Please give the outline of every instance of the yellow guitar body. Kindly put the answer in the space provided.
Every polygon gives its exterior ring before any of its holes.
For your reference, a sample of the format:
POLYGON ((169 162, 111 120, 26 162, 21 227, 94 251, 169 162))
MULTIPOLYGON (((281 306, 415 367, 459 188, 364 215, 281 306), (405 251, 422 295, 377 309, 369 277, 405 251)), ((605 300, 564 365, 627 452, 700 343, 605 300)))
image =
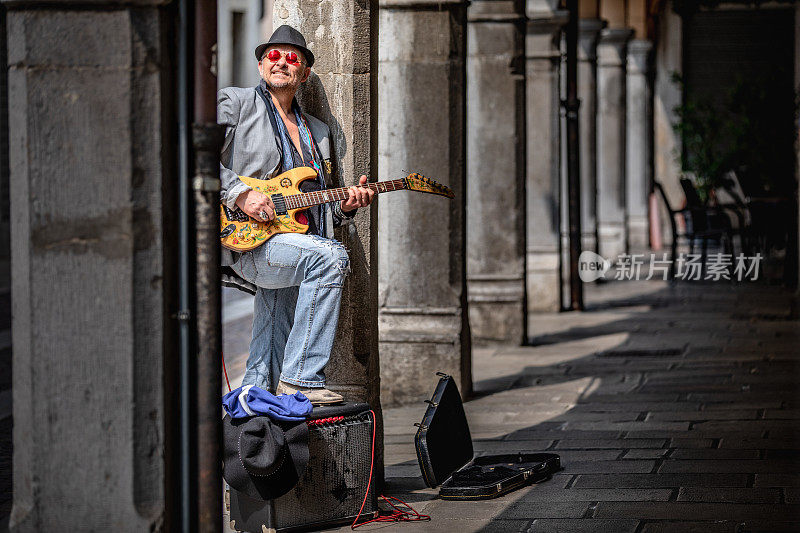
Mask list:
MULTIPOLYGON (((276 234, 285 233, 306 233, 309 226, 298 221, 296 217, 298 213, 306 209, 290 209, 284 214, 276 214, 276 218, 268 223, 258 221, 237 210, 235 213, 221 205, 221 244, 227 248, 240 252, 249 251, 259 246, 276 234)), ((314 169, 307 167, 297 167, 268 180, 240 176, 241 180, 253 189, 262 193, 269 197, 274 194, 280 194, 287 196, 301 193, 299 186, 304 180, 315 179, 317 175, 314 169)))
MULTIPOLYGON (((304 180, 316 179, 317 175, 314 169, 307 167, 297 167, 268 180, 240 176, 241 180, 253 189, 270 197, 275 207, 276 218, 268 223, 261 222, 250 217, 238 208, 231 209, 221 204, 220 214, 221 230, 220 236, 222 245, 233 250, 243 252, 251 250, 261 245, 274 235, 282 233, 307 233, 309 226, 299 221, 297 216, 309 207, 349 199, 348 187, 342 187, 304 193, 298 188, 304 180)), ((408 190, 454 198, 454 192, 447 187, 417 173, 413 173, 404 178, 358 185, 379 193, 408 190)))

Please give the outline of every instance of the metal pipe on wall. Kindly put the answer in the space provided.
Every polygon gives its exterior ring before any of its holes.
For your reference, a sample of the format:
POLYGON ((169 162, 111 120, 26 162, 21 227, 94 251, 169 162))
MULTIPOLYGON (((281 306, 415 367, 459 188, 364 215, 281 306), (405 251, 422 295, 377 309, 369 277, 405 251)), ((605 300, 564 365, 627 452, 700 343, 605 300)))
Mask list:
POLYGON ((195 435, 196 419, 194 399, 194 376, 193 357, 196 335, 194 305, 194 274, 193 219, 192 200, 190 190, 191 152, 191 75, 189 67, 192 56, 191 35, 191 0, 179 0, 178 8, 177 70, 178 168, 178 288, 179 309, 177 315, 179 323, 178 400, 178 435, 177 444, 178 504, 176 525, 182 533, 194 532, 196 521, 196 499, 195 452, 196 448, 195 435))
POLYGON ((580 101, 577 96, 577 52, 578 30, 578 0, 567 0, 566 5, 569 14, 569 18, 565 28, 566 54, 566 98, 564 105, 566 113, 567 147, 568 213, 569 239, 570 304, 571 310, 583 310, 583 290, 582 283, 579 277, 579 258, 581 251, 581 228, 579 136, 579 113, 580 101))

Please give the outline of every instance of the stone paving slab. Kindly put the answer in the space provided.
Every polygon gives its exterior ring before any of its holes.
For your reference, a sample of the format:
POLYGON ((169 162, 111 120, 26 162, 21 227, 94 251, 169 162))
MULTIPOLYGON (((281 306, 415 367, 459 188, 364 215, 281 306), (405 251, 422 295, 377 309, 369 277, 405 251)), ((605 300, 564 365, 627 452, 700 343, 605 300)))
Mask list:
POLYGON ((586 502, 609 501, 667 501, 673 498, 674 493, 673 489, 585 489, 573 488, 566 490, 548 487, 544 482, 538 490, 528 492, 520 501, 534 500, 539 501, 575 501, 586 502))
MULTIPOLYGON (((676 501, 710 502, 729 503, 771 503, 776 504, 781 503, 782 493, 781 489, 775 488, 762 489, 756 488, 726 488, 716 487, 712 488, 682 487, 679 492, 676 501)), ((787 501, 787 503, 797 503, 793 501, 787 501)))
POLYGON ((664 457, 671 450, 663 449, 630 449, 624 450, 619 459, 659 459, 664 457))
POLYGON ((692 487, 748 487, 751 483, 751 476, 747 474, 701 474, 695 473, 673 474, 584 474, 577 477, 570 487, 579 488, 669 488, 692 487))
POLYGON ((668 450, 668 456, 670 460, 682 459, 685 460, 695 460, 699 459, 706 460, 733 459, 741 460, 744 459, 761 459, 765 454, 764 450, 752 449, 713 449, 701 448, 697 449, 679 448, 668 450))
POLYGON ((723 521, 712 521, 700 522, 696 521, 688 522, 681 522, 661 521, 663 522, 645 523, 640 532, 643 533, 737 533, 739 524, 737 522, 723 521))
POLYGON ((718 409, 716 410, 692 411, 661 411, 648 413, 645 421, 675 421, 679 420, 692 421, 729 420, 735 420, 739 421, 754 420, 761 417, 762 413, 755 409, 749 410, 726 410, 718 409))
POLYGON ((721 442, 717 439, 689 437, 689 438, 678 437, 669 439, 669 447, 681 449, 688 448, 696 449, 697 448, 710 448, 721 442))
POLYGON ((636 520, 619 520, 595 519, 589 520, 585 519, 581 520, 559 519, 539 519, 534 521, 525 531, 531 533, 608 533, 612 532, 619 533, 636 533, 639 522, 636 520))
POLYGON ((608 448, 615 449, 664 448, 667 439, 562 439, 553 448, 560 454, 561 450, 578 449, 599 449, 608 448))
POLYGON ((795 471, 793 472, 771 473, 761 473, 755 475, 753 486, 756 487, 800 487, 800 472, 795 471))
POLYGON ((761 473, 780 473, 800 470, 800 462, 794 461, 770 460, 668 460, 663 463, 657 472, 664 473, 761 473))
POLYGON ((720 519, 737 520, 768 520, 781 516, 793 521, 800 519, 800 505, 788 504, 783 505, 742 503, 699 503, 677 502, 609 502, 603 501, 598 503, 593 516, 599 518, 628 518, 650 520, 674 520, 679 521, 690 517, 696 520, 716 520, 720 519))

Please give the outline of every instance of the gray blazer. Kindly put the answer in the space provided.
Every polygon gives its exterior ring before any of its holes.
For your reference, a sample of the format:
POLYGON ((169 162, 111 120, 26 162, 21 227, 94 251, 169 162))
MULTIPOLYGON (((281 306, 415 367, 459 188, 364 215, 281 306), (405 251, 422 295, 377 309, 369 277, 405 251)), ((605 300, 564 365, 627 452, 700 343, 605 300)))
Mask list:
MULTIPOLYGON (((238 196, 251 188, 240 180, 239 175, 265 179, 273 177, 280 172, 281 152, 275 138, 265 103, 254 87, 248 88, 229 87, 218 91, 217 112, 218 123, 225 126, 225 138, 220 159, 221 203, 233 209, 238 196)), ((330 162, 330 131, 326 124, 313 116, 303 113, 313 137, 326 164, 330 162)), ((327 238, 333 238, 332 228, 353 217, 344 215, 338 202, 324 206, 323 214, 326 218, 327 238)), ((234 275, 231 269, 223 268, 223 282, 254 293, 256 287, 234 275)), ((243 254, 222 247, 222 267, 236 264, 243 254)), ((335 185, 328 182, 327 187, 335 185)))

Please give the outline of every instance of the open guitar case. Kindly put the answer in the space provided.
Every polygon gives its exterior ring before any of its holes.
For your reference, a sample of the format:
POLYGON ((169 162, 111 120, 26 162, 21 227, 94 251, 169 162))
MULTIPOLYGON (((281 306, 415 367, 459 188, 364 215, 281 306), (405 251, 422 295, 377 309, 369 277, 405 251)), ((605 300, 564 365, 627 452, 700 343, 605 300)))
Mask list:
POLYGON ((415 446, 424 481, 428 487, 434 488, 441 485, 439 497, 449 500, 478 500, 495 498, 527 485, 544 481, 561 469, 560 456, 552 453, 524 453, 474 456, 472 441, 460 394, 452 377, 442 373, 436 373, 441 377, 431 398, 421 423, 415 424, 418 428, 415 438, 415 446))

